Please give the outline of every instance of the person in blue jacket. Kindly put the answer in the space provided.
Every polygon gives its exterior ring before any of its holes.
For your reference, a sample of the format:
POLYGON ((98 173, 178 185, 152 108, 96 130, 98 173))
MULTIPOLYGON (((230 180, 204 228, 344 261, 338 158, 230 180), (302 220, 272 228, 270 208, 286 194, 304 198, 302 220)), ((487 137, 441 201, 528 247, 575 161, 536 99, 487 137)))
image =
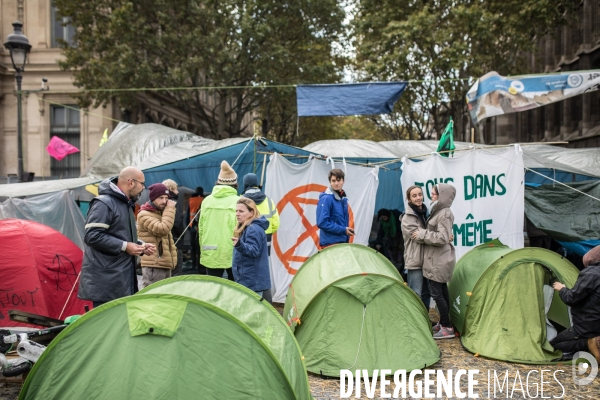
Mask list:
POLYGON ((330 185, 325 192, 320 194, 317 209, 317 225, 320 230, 320 247, 322 248, 341 243, 348 243, 350 236, 354 236, 354 230, 349 225, 348 199, 343 189, 345 174, 341 169, 333 169, 328 173, 328 178, 330 185))
POLYGON ((236 205, 236 211, 237 227, 232 238, 234 249, 232 268, 233 275, 236 282, 254 291, 262 297, 264 291, 270 289, 271 285, 268 257, 268 252, 266 230, 269 226, 269 222, 265 217, 260 215, 256 205, 252 200, 244 197, 240 197, 236 205))

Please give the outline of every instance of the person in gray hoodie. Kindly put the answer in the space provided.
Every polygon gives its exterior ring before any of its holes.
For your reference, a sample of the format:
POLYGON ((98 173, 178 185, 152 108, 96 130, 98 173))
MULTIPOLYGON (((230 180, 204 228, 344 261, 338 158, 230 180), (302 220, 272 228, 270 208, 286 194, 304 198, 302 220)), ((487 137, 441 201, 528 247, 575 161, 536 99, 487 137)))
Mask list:
POLYGON ((440 314, 440 323, 434 327, 434 339, 455 338, 454 331, 449 315, 449 297, 447 284, 451 279, 456 262, 455 249, 452 243, 454 215, 450 209, 456 194, 456 189, 450 184, 438 184, 433 187, 430 208, 431 212, 427 220, 426 228, 418 228, 412 235, 413 240, 424 244, 423 251, 423 276, 429 280, 429 286, 432 297, 435 301, 440 314))

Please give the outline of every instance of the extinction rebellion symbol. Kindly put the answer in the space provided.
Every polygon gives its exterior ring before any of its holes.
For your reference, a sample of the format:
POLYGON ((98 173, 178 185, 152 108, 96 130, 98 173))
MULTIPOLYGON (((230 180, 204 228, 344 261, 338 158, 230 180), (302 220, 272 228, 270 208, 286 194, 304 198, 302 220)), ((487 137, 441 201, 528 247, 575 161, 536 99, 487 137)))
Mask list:
MULTIPOLYGON (((282 249, 278 237, 278 231, 273 236, 273 248, 277 256, 290 275, 295 275, 298 270, 292 266, 292 263, 303 263, 309 258, 310 254, 297 254, 300 245, 305 241, 310 239, 318 249, 319 247, 319 237, 318 232, 319 228, 311 223, 304 213, 307 205, 312 205, 316 206, 318 203, 318 194, 326 190, 327 186, 316 184, 309 184, 294 188, 283 197, 277 205, 277 210, 281 216, 286 207, 292 207, 299 216, 301 224, 304 229, 292 246, 285 250, 282 249)), ((353 211, 349 205, 349 226, 354 229, 354 220, 353 211)), ((349 242, 353 242, 354 238, 352 235, 349 242)))

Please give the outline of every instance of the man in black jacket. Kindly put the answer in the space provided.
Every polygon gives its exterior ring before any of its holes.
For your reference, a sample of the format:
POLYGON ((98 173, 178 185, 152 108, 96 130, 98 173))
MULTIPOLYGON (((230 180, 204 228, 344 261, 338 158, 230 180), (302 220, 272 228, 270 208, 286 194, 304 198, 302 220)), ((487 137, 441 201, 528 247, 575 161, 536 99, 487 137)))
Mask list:
POLYGON ((598 362, 600 362, 600 246, 597 246, 584 255, 583 262, 585 267, 581 272, 573 288, 569 289, 560 282, 555 282, 553 286, 559 293, 560 297, 565 304, 571 307, 572 327, 560 333, 550 342, 553 347, 566 353, 564 358, 568 358, 574 353, 580 351, 588 351, 592 353, 598 362))
POLYGON ((142 243, 138 243, 136 220, 132 211, 145 186, 144 175, 141 170, 129 166, 121 171, 118 177, 104 180, 99 187, 99 196, 92 200, 87 216, 85 228, 85 242, 84 257, 81 271, 78 297, 85 300, 91 300, 96 307, 109 301, 137 293, 137 277, 135 272, 136 258, 142 254, 152 255, 156 249, 154 245, 142 243))

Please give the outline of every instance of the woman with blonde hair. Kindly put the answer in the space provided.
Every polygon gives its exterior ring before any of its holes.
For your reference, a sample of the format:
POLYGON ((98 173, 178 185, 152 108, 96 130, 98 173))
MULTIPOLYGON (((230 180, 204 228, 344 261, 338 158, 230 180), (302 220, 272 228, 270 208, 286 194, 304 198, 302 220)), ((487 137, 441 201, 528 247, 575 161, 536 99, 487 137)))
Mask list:
POLYGON ((232 269, 235 281, 240 284, 249 288, 261 296, 265 290, 270 289, 271 285, 268 257, 267 239, 265 231, 269 225, 268 220, 263 216, 261 216, 254 201, 244 197, 240 197, 236 205, 236 215, 237 225, 232 238, 234 249, 232 269))

